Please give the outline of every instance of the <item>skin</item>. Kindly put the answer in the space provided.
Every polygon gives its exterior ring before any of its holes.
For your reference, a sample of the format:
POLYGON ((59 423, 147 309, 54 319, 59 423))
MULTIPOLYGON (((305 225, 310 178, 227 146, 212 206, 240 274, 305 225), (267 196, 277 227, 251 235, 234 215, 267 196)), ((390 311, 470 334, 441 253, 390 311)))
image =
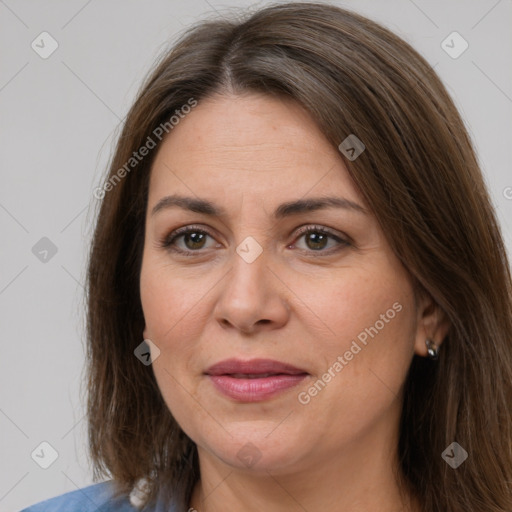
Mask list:
POLYGON ((161 350, 152 367, 165 402, 180 425, 198 447, 201 476, 189 505, 200 512, 233 510, 256 511, 342 511, 347 512, 419 510, 419 505, 404 488, 402 500, 395 474, 399 419, 403 398, 402 387, 414 353, 426 357, 426 337, 440 345, 449 327, 429 297, 414 298, 411 278, 390 248, 379 226, 350 177, 337 148, 331 146, 305 110, 294 102, 252 93, 244 96, 218 95, 201 101, 170 133, 160 147, 151 171, 140 289, 146 325, 143 334, 161 350), (243 359, 268 358, 289 363, 310 373, 301 384, 263 402, 239 403, 217 392, 204 372, 210 365, 233 356, 243 359), (375 324, 397 302, 402 308, 306 405, 299 402, 298 394, 309 389, 347 351, 360 332, 375 324), (271 214, 282 202, 325 195, 346 198, 367 209, 366 214, 339 208, 328 208, 276 220, 271 214), (207 199, 225 208, 226 216, 212 217, 172 206, 152 215, 152 207, 170 193, 207 199), (196 251, 189 257, 162 247, 160 242, 176 229, 190 224, 209 233, 199 241, 181 236, 174 242, 177 249, 196 251), (254 262, 248 264, 235 250, 250 235, 264 250, 254 262), (299 227, 322 226, 350 244, 299 234, 299 227), (236 455, 248 442, 258 460, 250 467, 236 455))

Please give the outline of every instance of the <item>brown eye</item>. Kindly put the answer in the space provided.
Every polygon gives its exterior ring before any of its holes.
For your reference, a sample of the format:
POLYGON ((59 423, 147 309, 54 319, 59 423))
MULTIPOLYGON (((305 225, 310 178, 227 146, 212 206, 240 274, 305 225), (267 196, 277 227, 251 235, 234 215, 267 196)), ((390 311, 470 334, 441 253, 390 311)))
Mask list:
POLYGON ((341 238, 325 228, 317 226, 309 226, 300 232, 297 240, 304 238, 306 247, 305 251, 312 252, 317 252, 329 254, 341 249, 346 246, 351 245, 348 241, 341 238), (328 249, 329 242, 332 242, 330 247, 328 249))
POLYGON ((180 235, 180 236, 184 237, 183 238, 184 243, 187 249, 199 249, 203 248, 206 238, 207 234, 201 232, 194 231, 180 235))
POLYGON ((174 231, 167 236, 160 242, 160 246, 169 250, 185 254, 199 253, 201 249, 206 248, 207 237, 213 238, 209 233, 202 229, 197 228, 193 226, 188 226, 174 231))
POLYGON ((310 232, 305 235, 305 240, 307 245, 313 250, 317 250, 325 248, 329 240, 328 236, 324 234, 315 232, 310 232))

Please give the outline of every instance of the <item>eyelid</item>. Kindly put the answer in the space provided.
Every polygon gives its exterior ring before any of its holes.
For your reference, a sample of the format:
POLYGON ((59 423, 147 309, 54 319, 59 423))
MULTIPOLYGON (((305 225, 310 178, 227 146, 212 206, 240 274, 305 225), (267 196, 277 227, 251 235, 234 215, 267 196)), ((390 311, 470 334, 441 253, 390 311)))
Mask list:
MULTIPOLYGON (((185 234, 192 232, 196 232, 203 233, 209 236, 214 239, 215 237, 208 229, 199 225, 195 225, 186 225, 179 228, 173 230, 169 233, 163 236, 158 242, 158 247, 163 248, 169 250, 173 250, 171 247, 174 241, 179 237, 185 234)), ((174 249, 175 252, 183 254, 191 253, 195 253, 199 254, 201 250, 191 251, 187 251, 180 249, 174 249)))
POLYGON ((316 254, 319 256, 325 255, 326 256, 336 252, 349 245, 353 245, 351 238, 344 234, 338 234, 338 232, 329 228, 322 226, 313 224, 309 224, 304 227, 299 228, 299 230, 296 234, 293 244, 301 237, 306 234, 313 232, 314 233, 320 233, 328 236, 337 242, 337 247, 326 250, 318 251, 310 250, 305 252, 316 254))

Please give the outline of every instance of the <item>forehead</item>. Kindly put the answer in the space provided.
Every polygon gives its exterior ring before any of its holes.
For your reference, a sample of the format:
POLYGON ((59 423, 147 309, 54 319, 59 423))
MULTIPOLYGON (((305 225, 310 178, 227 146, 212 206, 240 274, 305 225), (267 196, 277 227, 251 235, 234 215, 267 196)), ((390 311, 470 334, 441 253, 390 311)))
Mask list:
POLYGON ((316 195, 338 193, 348 199, 362 203, 362 199, 349 174, 337 149, 327 140, 306 110, 295 101, 256 94, 242 96, 220 95, 203 100, 188 114, 183 116, 162 142, 152 168, 150 184, 150 202, 157 200, 156 196, 175 191, 180 191, 199 195, 220 196, 226 199, 243 194, 245 200, 259 200, 276 196, 282 199, 284 194, 299 197, 309 194, 316 195))

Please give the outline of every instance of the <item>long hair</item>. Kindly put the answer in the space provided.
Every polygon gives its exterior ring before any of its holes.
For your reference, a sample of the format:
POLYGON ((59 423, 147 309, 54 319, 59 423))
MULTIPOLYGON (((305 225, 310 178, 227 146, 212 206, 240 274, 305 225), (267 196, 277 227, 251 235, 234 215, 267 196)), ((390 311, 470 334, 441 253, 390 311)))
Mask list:
POLYGON ((404 479, 418 497, 425 512, 511 512, 512 506, 512 290, 510 270, 500 229, 472 144, 456 107, 433 69, 410 45, 380 25, 350 11, 322 3, 287 3, 272 5, 239 18, 203 21, 189 29, 154 65, 127 116, 109 167, 90 252, 87 281, 88 401, 88 431, 95 478, 108 474, 116 483, 119 493, 128 492, 140 478, 148 479, 148 503, 153 503, 159 494, 175 500, 184 512, 199 474, 197 450, 165 405, 151 367, 140 363, 133 352, 142 341, 144 322, 139 289, 149 177, 163 126, 172 138, 170 118, 182 107, 222 92, 246 93, 257 92, 294 100, 306 108, 330 143, 337 147, 349 134, 355 134, 367 149, 353 162, 340 152, 348 171, 376 217, 392 249, 422 291, 430 295, 452 324, 436 364, 415 355, 406 378, 397 454, 404 479), (454 441, 468 451, 468 459, 455 470, 440 455, 454 441), (149 137, 155 146, 142 159, 131 160, 140 147, 149 146, 149 137))

